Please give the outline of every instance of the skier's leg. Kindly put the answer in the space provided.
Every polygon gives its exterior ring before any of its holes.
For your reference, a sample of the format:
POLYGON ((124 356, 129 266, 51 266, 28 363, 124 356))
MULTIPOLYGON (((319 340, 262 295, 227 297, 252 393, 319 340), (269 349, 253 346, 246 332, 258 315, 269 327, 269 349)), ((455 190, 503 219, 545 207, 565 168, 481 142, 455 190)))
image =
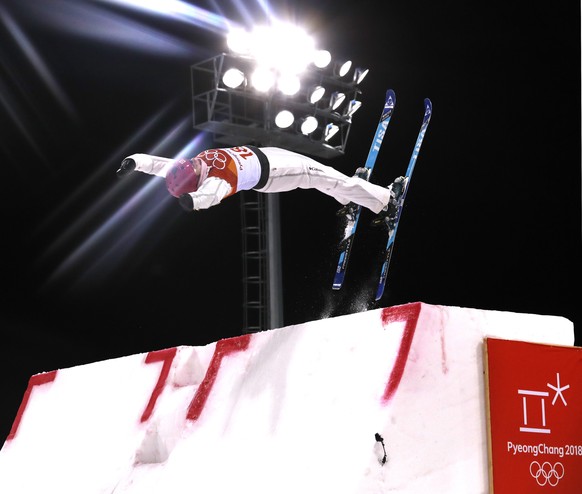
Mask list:
POLYGON ((270 172, 269 179, 265 187, 257 190, 261 192, 281 192, 293 190, 297 188, 308 189, 315 189, 334 198, 343 205, 353 202, 368 208, 377 214, 390 200, 390 190, 371 183, 358 177, 350 177, 333 168, 322 164, 306 156, 278 148, 261 148, 269 160, 270 166, 270 172))

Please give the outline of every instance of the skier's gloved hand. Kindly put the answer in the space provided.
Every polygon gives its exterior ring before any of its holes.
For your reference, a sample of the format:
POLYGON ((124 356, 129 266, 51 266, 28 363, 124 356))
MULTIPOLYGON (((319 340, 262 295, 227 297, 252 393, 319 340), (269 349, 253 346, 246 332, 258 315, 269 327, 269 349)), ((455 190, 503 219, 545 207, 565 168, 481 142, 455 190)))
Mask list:
POLYGON ((131 158, 127 158, 122 161, 122 162, 119 169, 118 169, 116 173, 118 177, 122 177, 134 171, 136 166, 136 165, 135 161, 131 158))
POLYGON ((188 193, 181 194, 178 200, 181 207, 186 211, 190 212, 194 210, 194 206, 193 199, 188 193))

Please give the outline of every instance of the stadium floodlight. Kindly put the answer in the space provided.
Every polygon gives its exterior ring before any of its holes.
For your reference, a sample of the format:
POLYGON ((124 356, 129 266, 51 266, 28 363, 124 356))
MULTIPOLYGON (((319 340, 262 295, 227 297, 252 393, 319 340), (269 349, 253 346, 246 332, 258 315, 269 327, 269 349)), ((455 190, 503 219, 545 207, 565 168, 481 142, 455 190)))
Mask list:
POLYGON ((339 107, 344 101, 346 97, 345 93, 337 91, 331 94, 329 106, 331 110, 337 110, 339 107))
POLYGON ((361 101, 360 101, 353 99, 348 103, 346 110, 344 114, 346 117, 351 118, 354 114, 361 106, 362 105, 361 101))
POLYGON ((358 85, 362 82, 369 72, 369 69, 364 69, 360 67, 357 67, 354 72, 353 81, 356 85, 358 85))
POLYGON ((193 65, 191 77, 194 128, 213 133, 218 145, 237 146, 252 142, 265 146, 280 146, 290 150, 327 159, 342 155, 345 151, 353 114, 359 106, 361 92, 356 83, 367 71, 357 70, 357 76, 353 75, 354 65, 344 64, 344 70, 350 70, 342 79, 335 73, 336 63, 327 50, 315 50, 313 41, 307 36, 300 40, 304 33, 300 29, 286 28, 273 24, 276 30, 259 29, 257 33, 238 30, 229 35, 230 52, 221 54, 193 65), (275 121, 275 116, 279 110, 288 110, 275 121), (333 137, 334 132, 340 134, 330 143, 326 142, 333 137), (309 61, 301 72, 305 60, 309 61))
POLYGON ((303 135, 308 135, 312 133, 317 129, 318 125, 318 121, 316 117, 312 116, 308 116, 303 119, 302 120, 300 126, 300 130, 303 135))
POLYGON ((336 62, 334 72, 336 76, 340 77, 340 78, 345 76, 349 71, 350 70, 352 65, 352 61, 348 60, 344 61, 340 61, 336 62))
POLYGON ((293 113, 288 110, 283 110, 278 112, 275 118, 275 123, 278 128, 285 129, 290 127, 293 123, 295 119, 293 113))
POLYGON ((308 93, 308 100, 310 104, 314 104, 321 100, 321 99, 324 95, 326 91, 324 87, 320 85, 316 85, 311 88, 310 89, 308 93))
POLYGON ((299 91, 301 86, 300 80, 298 76, 294 74, 283 74, 279 76, 278 83, 278 87, 281 92, 288 96, 296 95, 299 91))
POLYGON ((260 66, 256 68, 251 77, 251 81, 253 88, 260 92, 266 93, 274 86, 275 80, 275 76, 273 72, 268 68, 260 66))
POLYGON ((339 127, 335 124, 334 123, 330 123, 326 125, 324 132, 324 139, 326 142, 330 140, 339 131, 339 127))
POLYGON ((236 68, 231 68, 226 70, 222 78, 223 83, 228 87, 234 89, 242 85, 245 79, 244 73, 236 68))
POLYGON ((242 29, 234 29, 228 33, 227 38, 227 45, 232 52, 240 54, 249 54, 251 47, 251 38, 249 33, 242 29))
POLYGON ((314 47, 314 40, 303 29, 292 24, 282 23, 276 23, 271 26, 258 26, 254 28, 251 34, 250 50, 249 55, 262 65, 268 66, 276 71, 298 73, 306 69, 313 59, 314 47))
POLYGON ((323 69, 327 67, 331 62, 332 57, 328 50, 315 50, 313 57, 313 64, 318 68, 323 69))

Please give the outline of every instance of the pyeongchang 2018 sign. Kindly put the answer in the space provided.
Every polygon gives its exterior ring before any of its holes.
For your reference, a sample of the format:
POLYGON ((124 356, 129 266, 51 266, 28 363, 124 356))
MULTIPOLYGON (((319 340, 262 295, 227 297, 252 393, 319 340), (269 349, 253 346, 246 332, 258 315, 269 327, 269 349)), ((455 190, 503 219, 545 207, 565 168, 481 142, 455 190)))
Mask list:
POLYGON ((490 480, 490 492, 496 494, 537 493, 582 494, 582 348, 551 345, 487 338, 484 345, 488 401, 490 480))

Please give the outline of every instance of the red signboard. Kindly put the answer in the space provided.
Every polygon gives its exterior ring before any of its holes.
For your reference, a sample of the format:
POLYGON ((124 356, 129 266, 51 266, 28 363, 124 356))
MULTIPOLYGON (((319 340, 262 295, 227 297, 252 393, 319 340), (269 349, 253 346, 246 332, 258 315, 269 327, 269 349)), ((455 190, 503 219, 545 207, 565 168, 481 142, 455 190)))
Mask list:
POLYGON ((582 348, 561 346, 487 338, 485 342, 485 358, 488 405, 489 458, 490 464, 490 492, 497 494, 535 493, 582 494, 582 348))

